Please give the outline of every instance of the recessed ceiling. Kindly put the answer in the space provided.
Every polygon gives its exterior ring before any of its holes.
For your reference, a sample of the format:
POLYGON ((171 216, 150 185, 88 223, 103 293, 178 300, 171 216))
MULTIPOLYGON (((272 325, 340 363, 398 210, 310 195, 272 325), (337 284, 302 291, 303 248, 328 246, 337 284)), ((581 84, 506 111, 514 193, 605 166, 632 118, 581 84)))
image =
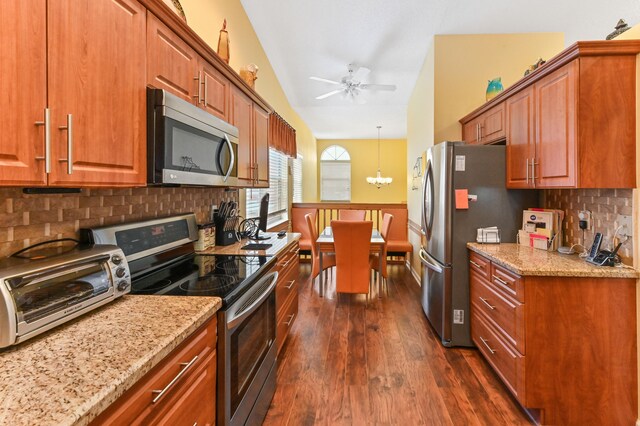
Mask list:
POLYGON ((377 125, 382 125, 381 138, 406 138, 407 105, 434 34, 467 34, 545 32, 564 32, 567 45, 579 40, 602 39, 612 31, 618 19, 624 18, 631 27, 640 21, 640 0, 614 0, 607 2, 596 0, 531 1, 497 0, 482 1, 464 0, 336 0, 313 1, 287 0, 240 0, 291 105, 308 125, 317 139, 357 139, 377 137, 377 125), (397 85, 397 91, 362 92, 363 105, 337 95, 319 101, 316 97, 337 88, 331 84, 310 80, 310 75, 337 81, 347 74, 347 66, 351 63, 371 69, 367 83, 397 85))

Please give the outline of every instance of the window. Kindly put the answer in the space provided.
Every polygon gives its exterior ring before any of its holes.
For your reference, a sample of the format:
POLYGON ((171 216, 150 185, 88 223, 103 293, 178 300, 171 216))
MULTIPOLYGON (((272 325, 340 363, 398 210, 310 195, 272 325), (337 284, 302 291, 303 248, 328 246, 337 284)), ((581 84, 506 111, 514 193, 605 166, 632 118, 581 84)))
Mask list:
POLYGON ((336 145, 332 145, 325 149, 321 155, 321 201, 350 201, 350 177, 351 179, 350 157, 348 153, 343 147, 336 145))
POLYGON ((267 226, 269 228, 279 223, 288 219, 288 162, 287 156, 270 148, 269 153, 269 178, 270 184, 269 188, 251 189, 246 189, 246 214, 247 218, 255 218, 259 217, 260 200, 265 193, 269 193, 269 210, 267 226))
POLYGON ((296 158, 292 159, 293 181, 293 197, 292 201, 295 203, 301 203, 303 198, 302 195, 302 164, 303 158, 299 153, 296 158))

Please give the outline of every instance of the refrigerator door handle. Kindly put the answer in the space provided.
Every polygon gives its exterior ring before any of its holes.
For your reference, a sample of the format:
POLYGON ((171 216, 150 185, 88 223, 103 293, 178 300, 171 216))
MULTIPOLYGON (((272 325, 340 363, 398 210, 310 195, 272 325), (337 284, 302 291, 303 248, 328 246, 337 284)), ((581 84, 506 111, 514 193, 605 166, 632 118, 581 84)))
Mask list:
POLYGON ((444 271, 443 267, 439 265, 437 261, 430 256, 425 250, 421 248, 419 252, 419 256, 423 265, 427 266, 429 268, 438 273, 443 273, 444 271))

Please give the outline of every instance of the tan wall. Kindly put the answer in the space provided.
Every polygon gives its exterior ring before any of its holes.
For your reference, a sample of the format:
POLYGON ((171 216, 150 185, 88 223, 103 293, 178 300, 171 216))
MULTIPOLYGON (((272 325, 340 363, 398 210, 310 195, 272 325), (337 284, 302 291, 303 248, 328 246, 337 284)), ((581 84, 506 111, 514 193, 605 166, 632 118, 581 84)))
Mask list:
POLYGON ((436 143, 445 140, 461 140, 461 127, 458 120, 484 103, 488 81, 500 76, 505 89, 521 78, 525 70, 540 58, 547 60, 564 49, 564 35, 560 33, 529 33, 525 34, 483 34, 461 35, 435 35, 435 99, 434 134, 436 143))
POLYGON ((254 63, 259 67, 256 83, 256 91, 288 122, 297 130, 298 151, 303 155, 303 193, 304 201, 313 202, 317 200, 317 184, 316 177, 317 163, 315 155, 316 149, 316 141, 308 127, 290 105, 247 16, 239 0, 218 1, 212 0, 181 0, 188 24, 200 37, 216 50, 220 30, 226 17, 230 43, 230 66, 238 72, 242 66, 254 63))
MULTIPOLYGON (((366 182, 366 177, 376 175, 377 169, 377 139, 359 139, 355 140, 317 140, 317 157, 319 162, 322 151, 332 145, 340 145, 348 151, 351 159, 351 203, 406 203, 406 189, 407 149, 406 140, 380 139, 380 168, 383 176, 393 178, 393 182, 388 186, 378 188, 366 182)), ((318 168, 318 183, 320 180, 320 172, 318 168)), ((320 189, 318 185, 318 194, 320 194, 320 189)))

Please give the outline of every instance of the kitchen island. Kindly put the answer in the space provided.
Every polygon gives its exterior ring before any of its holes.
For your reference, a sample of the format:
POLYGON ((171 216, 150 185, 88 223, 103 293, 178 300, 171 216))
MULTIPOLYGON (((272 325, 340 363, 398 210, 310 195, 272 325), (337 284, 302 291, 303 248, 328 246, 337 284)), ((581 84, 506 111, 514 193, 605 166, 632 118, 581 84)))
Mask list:
POLYGON ((85 425, 106 409, 199 328, 213 318, 220 307, 221 299, 213 297, 141 296, 127 295, 88 314, 16 346, 0 350, 0 424, 23 425, 85 425))
POLYGON ((633 424, 637 418, 637 340, 636 285, 639 272, 629 267, 600 267, 589 264, 575 255, 569 256, 514 244, 483 244, 469 243, 470 317, 472 341, 518 401, 540 424, 633 424))

